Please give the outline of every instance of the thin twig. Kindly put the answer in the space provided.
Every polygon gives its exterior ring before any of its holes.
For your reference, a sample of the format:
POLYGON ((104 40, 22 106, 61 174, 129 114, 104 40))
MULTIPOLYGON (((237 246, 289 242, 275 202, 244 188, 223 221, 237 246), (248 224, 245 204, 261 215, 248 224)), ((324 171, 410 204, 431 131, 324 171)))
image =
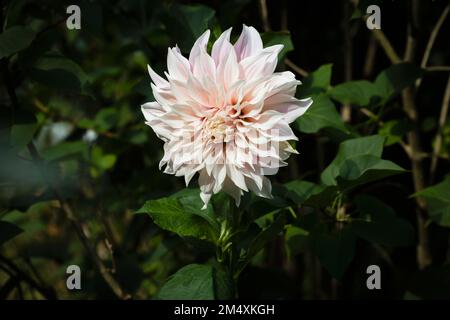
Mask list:
MULTIPOLYGON (((387 38, 384 33, 381 29, 371 29, 372 34, 383 49, 385 53, 391 62, 394 64, 400 63, 402 61, 400 57, 395 50, 390 42, 387 38)), ((366 22, 367 18, 368 17, 363 17, 364 22, 366 22)))
MULTIPOLYGON (((427 43, 425 51, 420 64, 421 68, 426 68, 429 58, 432 49, 438 34, 450 10, 450 4, 448 4, 445 8, 441 14, 434 27, 430 35, 430 37, 427 43)), ((419 78, 416 82, 416 87, 419 87, 421 83, 421 78, 419 78)))
POLYGON ((363 69, 363 77, 367 79, 368 78, 372 75, 373 70, 375 63, 376 54, 378 46, 378 44, 373 34, 371 34, 369 41, 367 50, 366 55, 366 57, 363 69))
POLYGON ((430 168, 429 184, 432 184, 435 176, 437 165, 438 160, 438 156, 441 150, 442 144, 444 127, 446 122, 450 101, 450 75, 449 75, 442 103, 440 115, 439 120, 439 125, 437 133, 436 139, 433 150, 430 168))
POLYGON ((104 215, 101 207, 96 210, 98 219, 102 223, 104 235, 106 236, 104 240, 105 245, 110 255, 112 264, 112 268, 110 270, 111 273, 116 273, 117 269, 117 265, 115 256, 115 252, 114 248, 117 247, 117 241, 116 241, 108 221, 104 215))
MULTIPOLYGON (((271 30, 268 14, 268 12, 266 0, 260 0, 259 5, 260 15, 264 31, 267 32, 271 30)), ((298 66, 288 58, 285 58, 283 61, 285 65, 292 69, 292 70, 298 74, 303 77, 306 77, 308 74, 308 72, 298 66)), ((285 23, 287 24, 287 15, 285 19, 286 19, 285 23)))
MULTIPOLYGON (((352 35, 350 29, 351 4, 349 1, 345 1, 343 8, 343 15, 342 28, 344 35, 344 81, 347 82, 352 80, 353 54, 352 35)), ((351 108, 350 104, 343 104, 340 112, 342 120, 345 122, 351 122, 351 108)))
POLYGON ((294 71, 298 74, 304 77, 308 76, 308 72, 295 64, 295 63, 290 60, 291 59, 285 58, 284 61, 285 64, 294 71))
POLYGON ((264 31, 266 32, 271 30, 269 21, 268 16, 268 12, 266 0, 259 0, 259 6, 260 14, 263 26, 264 31))
POLYGON ((31 260, 31 258, 27 257, 23 259, 25 260, 25 262, 34 275, 41 285, 44 285, 44 281, 42 277, 34 265, 31 260))
MULTIPOLYGON (((4 265, 8 267, 19 279, 24 281, 29 284, 32 288, 36 289, 43 297, 50 300, 54 300, 57 299, 56 293, 54 292, 53 288, 47 287, 42 286, 38 283, 32 278, 24 272, 17 266, 11 261, 5 257, 1 255, 0 256, 0 262, 4 265)), ((8 269, 3 268, 7 273, 8 269)))
POLYGON ((431 66, 424 68, 429 72, 450 72, 450 66, 431 66))

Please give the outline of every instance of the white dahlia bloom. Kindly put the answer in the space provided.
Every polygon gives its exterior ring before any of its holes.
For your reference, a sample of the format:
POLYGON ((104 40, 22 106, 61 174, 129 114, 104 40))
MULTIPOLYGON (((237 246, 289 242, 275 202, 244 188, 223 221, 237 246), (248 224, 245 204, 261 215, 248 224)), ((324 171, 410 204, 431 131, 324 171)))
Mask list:
POLYGON ((244 26, 242 33, 234 46, 230 42, 231 27, 222 34, 213 45, 211 55, 207 51, 210 30, 206 31, 194 44, 187 60, 181 53, 178 47, 168 48, 166 80, 149 68, 153 93, 156 101, 141 105, 147 123, 164 143, 164 156, 160 163, 160 169, 165 166, 165 173, 184 176, 187 186, 195 173, 199 173, 200 196, 206 206, 212 195, 222 190, 232 196, 238 206, 243 192, 249 190, 262 197, 271 198, 271 181, 265 176, 275 174, 279 167, 287 165, 285 161, 292 153, 297 153, 290 145, 289 140, 298 140, 289 125, 305 112, 312 103, 311 99, 298 100, 294 96, 297 87, 300 83, 291 72, 274 72, 282 45, 276 45, 264 48, 260 35, 255 28, 244 26))

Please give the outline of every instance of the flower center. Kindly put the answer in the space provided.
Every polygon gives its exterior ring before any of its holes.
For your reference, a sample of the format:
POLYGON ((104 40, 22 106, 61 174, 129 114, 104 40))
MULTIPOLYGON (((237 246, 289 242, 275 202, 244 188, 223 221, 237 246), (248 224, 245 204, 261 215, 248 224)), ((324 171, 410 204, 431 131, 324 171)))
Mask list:
POLYGON ((234 131, 233 126, 233 121, 226 117, 217 115, 211 119, 207 120, 205 126, 204 131, 206 139, 215 143, 225 143, 231 140, 231 137, 234 131))

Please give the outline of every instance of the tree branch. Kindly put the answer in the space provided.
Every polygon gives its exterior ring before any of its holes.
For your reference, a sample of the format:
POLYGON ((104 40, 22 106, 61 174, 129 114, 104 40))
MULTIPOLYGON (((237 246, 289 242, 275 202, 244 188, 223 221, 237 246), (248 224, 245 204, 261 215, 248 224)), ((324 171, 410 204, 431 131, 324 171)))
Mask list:
POLYGON ((425 71, 434 72, 450 72, 450 66, 431 66, 424 68, 427 70, 425 71))
POLYGON ((308 72, 295 64, 295 63, 290 60, 291 59, 285 58, 284 61, 285 64, 294 71, 303 77, 304 77, 308 76, 308 72))
MULTIPOLYGON (((343 10, 342 30, 344 35, 344 81, 347 82, 352 80, 353 58, 353 54, 352 35, 350 31, 350 25, 351 9, 352 9, 350 1, 344 1, 343 10)), ((345 122, 351 122, 351 108, 350 104, 343 104, 340 112, 342 120, 345 122)))
POLYGON ((375 63, 376 54, 378 46, 378 44, 373 34, 372 34, 369 40, 366 56, 366 57, 363 69, 363 77, 367 79, 371 76, 375 63))
POLYGON ((449 75, 442 103, 440 115, 439 120, 439 125, 437 133, 436 139, 433 150, 430 168, 429 184, 432 184, 435 176, 439 154, 441 150, 442 144, 444 127, 446 122, 450 101, 450 75, 449 75))
POLYGON ((429 57, 433 46, 440 30, 450 10, 450 4, 445 7, 445 8, 441 15, 437 21, 431 33, 423 56, 421 62, 420 67, 425 68, 428 62, 429 57))
MULTIPOLYGON (((411 148, 411 161, 414 189, 416 193, 425 187, 425 179, 421 154, 423 153, 420 141, 419 123, 418 118, 417 107, 415 103, 412 88, 410 87, 403 90, 402 95, 403 109, 409 119, 413 125, 413 130, 407 133, 407 137, 408 143, 411 148)), ((428 232, 425 215, 426 209, 426 203, 423 197, 415 197, 418 206, 416 210, 418 233, 417 256, 417 261, 419 269, 423 269, 432 263, 432 258, 429 249, 428 236, 428 232)), ((413 62, 416 45, 416 40, 413 34, 413 30, 412 21, 410 21, 407 30, 407 42, 404 57, 404 61, 413 62)), ((414 0, 412 10, 417 9, 419 3, 414 0)))
MULTIPOLYGON (((46 287, 42 286, 24 272, 11 261, 5 257, 1 255, 0 256, 0 262, 9 268, 19 279, 24 281, 29 284, 32 288, 36 289, 42 296, 49 300, 53 300, 57 299, 56 293, 54 292, 53 288, 46 287)), ((7 272, 9 271, 4 268, 2 269, 7 272)))
POLYGON ((372 33, 379 44, 383 49, 385 53, 389 59, 393 64, 397 64, 401 62, 400 58, 391 44, 383 32, 379 29, 371 29, 372 33))
POLYGON ((262 22, 264 31, 266 32, 271 30, 269 21, 268 17, 268 13, 266 0, 259 0, 259 5, 260 15, 262 22))

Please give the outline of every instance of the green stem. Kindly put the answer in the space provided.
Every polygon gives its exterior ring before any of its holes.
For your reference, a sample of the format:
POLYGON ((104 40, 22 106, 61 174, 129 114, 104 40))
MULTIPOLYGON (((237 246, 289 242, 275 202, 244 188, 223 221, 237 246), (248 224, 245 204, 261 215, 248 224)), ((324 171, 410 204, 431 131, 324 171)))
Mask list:
POLYGON ((237 232, 241 219, 241 213, 234 203, 233 199, 230 197, 229 212, 221 224, 221 228, 216 250, 216 259, 222 271, 227 273, 229 277, 230 291, 230 298, 237 298, 237 282, 238 278, 234 276, 236 263, 236 257, 238 257, 233 239, 237 232))

